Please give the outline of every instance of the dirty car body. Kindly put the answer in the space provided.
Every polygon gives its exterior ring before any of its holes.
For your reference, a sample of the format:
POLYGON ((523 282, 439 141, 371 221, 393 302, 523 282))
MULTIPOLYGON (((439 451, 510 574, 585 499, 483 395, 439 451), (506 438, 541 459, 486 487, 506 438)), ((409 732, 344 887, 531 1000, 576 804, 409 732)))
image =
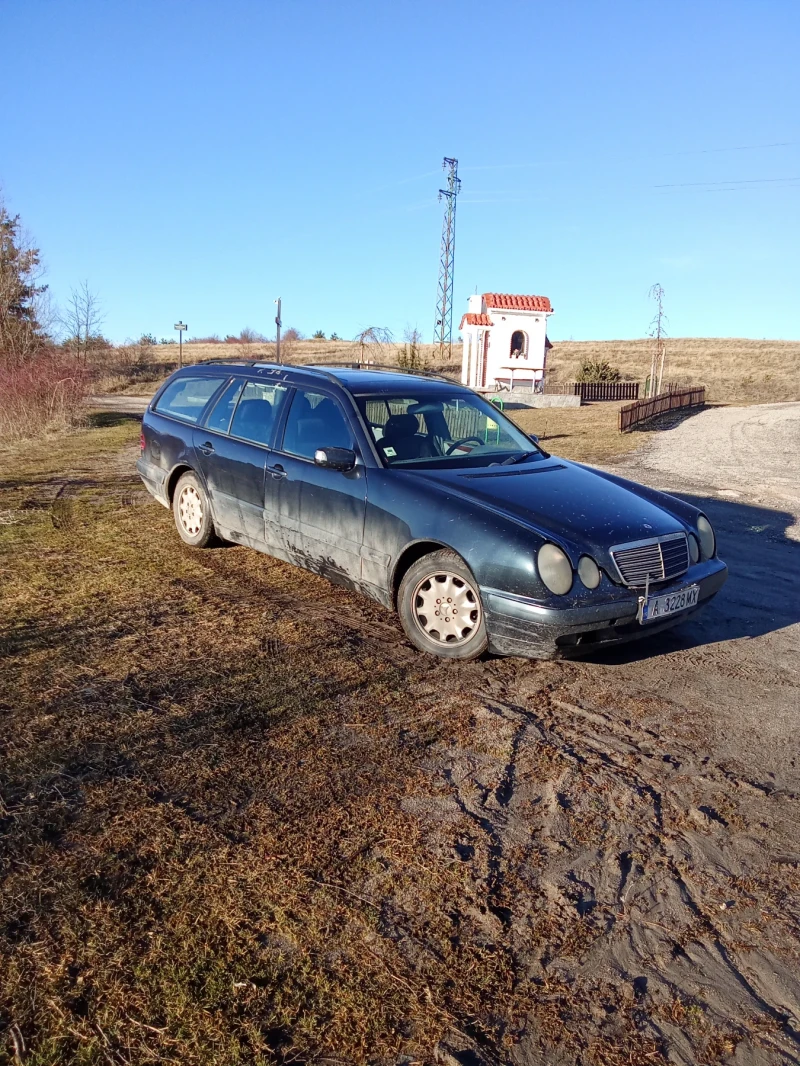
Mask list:
MULTIPOLYGON (((443 379, 368 369, 217 362, 180 369, 157 392, 144 415, 139 473, 150 492, 166 507, 173 507, 175 489, 187 472, 196 477, 217 535, 309 569, 395 609, 406 573, 430 553, 451 552, 464 564, 453 579, 476 589, 471 618, 485 631, 485 645, 494 653, 541 658, 570 656, 659 632, 694 615, 718 592, 728 576, 706 516, 682 500, 548 453, 472 390, 443 379)), ((420 605, 429 586, 420 585, 408 594, 420 605)), ((461 639, 458 629, 448 639, 454 653, 461 639)))

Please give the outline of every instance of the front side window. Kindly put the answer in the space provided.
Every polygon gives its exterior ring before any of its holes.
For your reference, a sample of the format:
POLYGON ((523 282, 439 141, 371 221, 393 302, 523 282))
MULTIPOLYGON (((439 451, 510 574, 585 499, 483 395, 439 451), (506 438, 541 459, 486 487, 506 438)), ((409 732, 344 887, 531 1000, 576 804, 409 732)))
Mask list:
POLYGON ((547 455, 496 408, 479 397, 467 392, 451 395, 440 389, 427 389, 423 386, 398 396, 357 396, 356 400, 373 437, 378 451, 388 466, 470 467, 542 459, 547 455))
POLYGON ((301 457, 313 459, 317 449, 337 447, 353 449, 353 435, 344 414, 336 402, 330 397, 307 390, 298 389, 295 393, 287 418, 282 451, 301 457))
POLYGON ((156 411, 193 424, 197 423, 209 400, 224 382, 226 377, 182 377, 169 384, 159 398, 155 407, 156 411))
POLYGON ((255 443, 266 445, 270 443, 274 426, 288 391, 287 387, 267 382, 248 381, 243 388, 230 425, 230 435, 255 443))

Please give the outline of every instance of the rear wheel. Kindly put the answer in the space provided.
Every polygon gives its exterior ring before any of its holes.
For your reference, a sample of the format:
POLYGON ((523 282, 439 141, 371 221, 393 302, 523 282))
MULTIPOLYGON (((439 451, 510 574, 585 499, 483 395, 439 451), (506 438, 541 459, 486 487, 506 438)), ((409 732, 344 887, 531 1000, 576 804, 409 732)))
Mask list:
POLYGON ((445 658, 468 660, 475 658, 484 652, 488 644, 483 611, 477 584, 469 569, 460 557, 451 551, 441 550, 422 557, 411 566, 403 578, 398 593, 398 612, 407 636, 420 650, 445 658))
POLYGON ((195 472, 188 471, 179 478, 173 497, 173 513, 178 533, 186 544, 195 547, 204 548, 213 543, 215 538, 213 522, 207 496, 195 472))

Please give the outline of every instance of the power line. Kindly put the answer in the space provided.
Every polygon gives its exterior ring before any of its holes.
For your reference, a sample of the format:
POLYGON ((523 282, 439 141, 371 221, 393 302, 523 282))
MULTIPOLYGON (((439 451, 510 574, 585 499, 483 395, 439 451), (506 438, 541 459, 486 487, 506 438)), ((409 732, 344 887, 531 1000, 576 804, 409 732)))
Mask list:
POLYGON ((724 181, 706 181, 686 183, 675 183, 655 185, 652 188, 673 188, 707 186, 736 185, 756 184, 797 181, 799 177, 792 177, 773 178, 755 179, 739 179, 724 181))

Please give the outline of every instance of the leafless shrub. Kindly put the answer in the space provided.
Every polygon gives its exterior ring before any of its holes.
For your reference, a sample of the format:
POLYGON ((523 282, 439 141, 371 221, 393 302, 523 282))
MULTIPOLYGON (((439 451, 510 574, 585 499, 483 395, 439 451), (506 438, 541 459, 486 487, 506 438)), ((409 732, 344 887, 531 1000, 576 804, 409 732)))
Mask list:
POLYGON ((265 343, 267 340, 266 336, 249 327, 246 327, 240 331, 238 339, 240 343, 245 344, 265 343))
POLYGON ((398 357, 398 365, 402 368, 410 371, 424 369, 427 365, 428 361, 422 351, 422 335, 417 327, 407 326, 404 332, 404 345, 398 357))
POLYGON ((20 365, 0 367, 0 439, 9 440, 32 438, 67 429, 81 423, 85 416, 84 402, 90 388, 90 374, 80 357, 56 350, 43 350, 20 365))
POLYGON ((361 362, 380 361, 385 347, 393 342, 393 334, 387 327, 369 326, 359 332, 354 339, 354 345, 361 362))

